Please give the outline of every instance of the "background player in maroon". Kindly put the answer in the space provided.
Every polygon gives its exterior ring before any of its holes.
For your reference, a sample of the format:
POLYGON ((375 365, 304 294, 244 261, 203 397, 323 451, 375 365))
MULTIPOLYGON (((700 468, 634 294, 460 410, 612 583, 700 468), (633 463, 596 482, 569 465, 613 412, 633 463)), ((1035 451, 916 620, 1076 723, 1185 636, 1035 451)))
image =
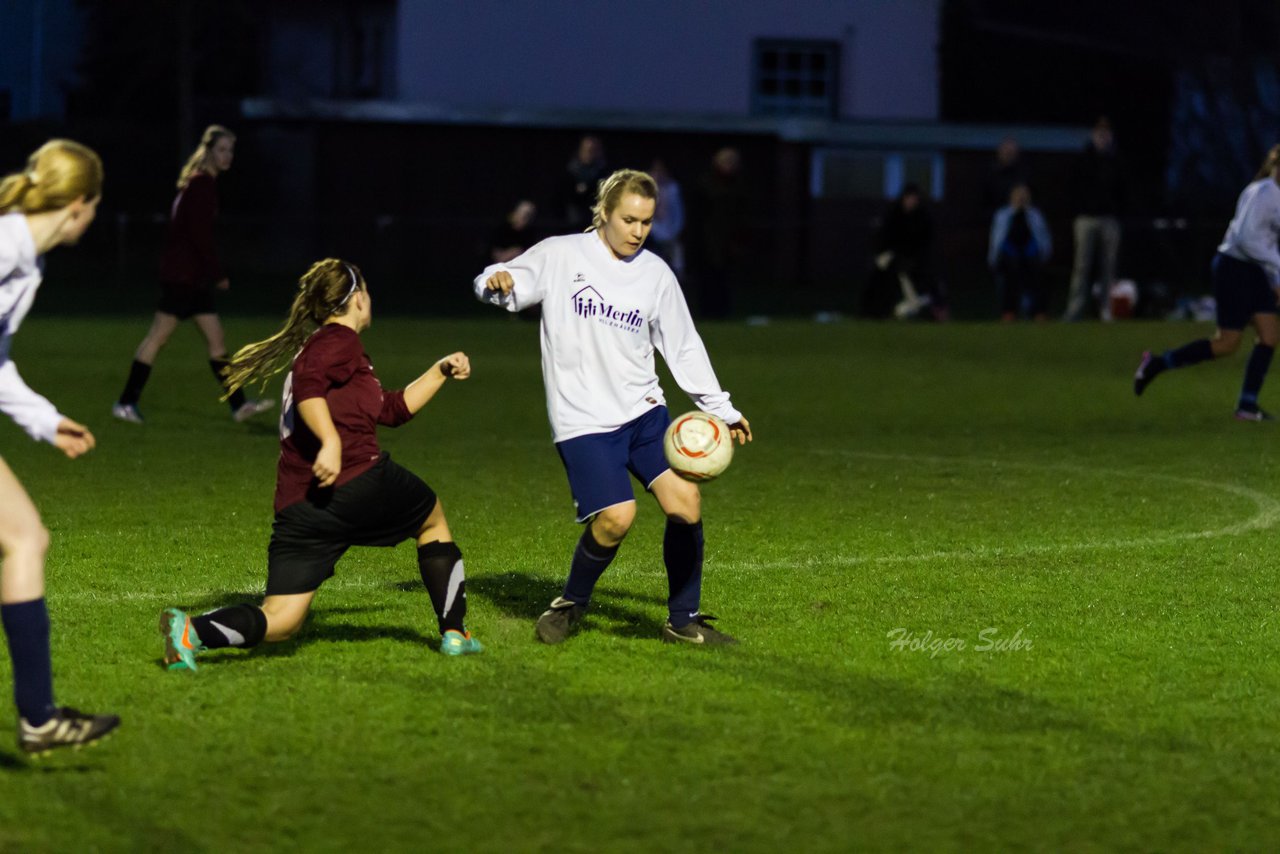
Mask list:
MULTIPOLYGON (((235 136, 227 128, 213 124, 204 131, 200 143, 180 173, 177 184, 179 192, 174 201, 160 266, 161 295, 151 328, 136 351, 124 389, 112 410, 117 419, 142 424, 138 403, 157 356, 181 321, 192 319, 206 340, 210 367, 221 384, 227 366, 224 333, 216 311, 214 291, 228 291, 230 284, 216 253, 214 228, 218 207, 216 177, 230 169, 234 158, 235 136)), ((241 391, 228 389, 230 409, 236 421, 243 421, 273 406, 271 400, 248 400, 241 391)))
POLYGON ((293 360, 285 385, 273 529, 269 546, 266 596, 261 606, 242 604, 191 617, 173 607, 162 612, 160 628, 165 640, 165 663, 172 669, 196 669, 195 654, 201 650, 287 639, 299 629, 321 584, 333 575, 336 562, 353 545, 390 547, 410 538, 416 540, 419 571, 432 600, 442 637, 440 651, 452 655, 479 653, 483 647, 465 629, 466 598, 462 556, 451 535, 440 503, 429 486, 378 449, 376 425, 398 426, 410 420, 450 378, 465 379, 470 375, 469 359, 459 351, 442 358, 402 391, 384 391, 358 336, 372 322, 371 299, 358 267, 333 258, 314 264, 302 278, 287 323, 275 336, 241 349, 231 361, 227 378, 232 389, 275 374, 293 360))

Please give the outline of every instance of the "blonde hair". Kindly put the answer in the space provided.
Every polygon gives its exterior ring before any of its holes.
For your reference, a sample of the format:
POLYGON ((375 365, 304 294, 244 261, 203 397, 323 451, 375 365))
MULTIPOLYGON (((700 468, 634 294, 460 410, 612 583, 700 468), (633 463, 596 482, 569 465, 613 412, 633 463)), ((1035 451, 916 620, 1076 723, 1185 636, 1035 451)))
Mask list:
POLYGON ((298 289, 284 326, 269 338, 244 346, 234 354, 224 372, 226 387, 225 400, 236 390, 254 381, 260 381, 264 385, 269 378, 289 365, 313 331, 330 318, 343 313, 351 298, 357 290, 368 290, 359 267, 339 259, 327 258, 313 264, 299 280, 298 289))
POLYGON ((51 139, 29 156, 25 171, 11 174, 0 180, 0 213, 18 212, 32 214, 61 209, 82 197, 88 202, 101 197, 104 178, 102 162, 98 155, 85 145, 66 139, 51 139))
POLYGON ((177 189, 184 189, 193 177, 207 168, 214 145, 223 137, 228 137, 234 142, 235 134, 226 127, 219 125, 210 125, 204 130, 199 144, 182 169, 177 181, 177 189))
POLYGON ((592 223, 585 231, 597 230, 603 227, 609 216, 618 205, 625 194, 633 193, 656 202, 658 197, 658 189, 655 180, 647 173, 638 170, 622 169, 614 172, 599 183, 596 204, 592 206, 592 223))
POLYGON ((1274 145, 1269 151, 1257 175, 1254 180, 1260 180, 1268 177, 1272 177, 1277 166, 1280 166, 1280 145, 1274 145))

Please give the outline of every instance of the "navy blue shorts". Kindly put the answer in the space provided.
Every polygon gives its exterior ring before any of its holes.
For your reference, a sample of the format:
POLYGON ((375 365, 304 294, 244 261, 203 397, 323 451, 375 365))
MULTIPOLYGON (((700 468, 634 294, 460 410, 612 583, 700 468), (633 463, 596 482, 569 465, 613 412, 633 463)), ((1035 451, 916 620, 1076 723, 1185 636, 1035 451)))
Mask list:
POLYGON ((1217 252, 1211 266, 1215 298, 1217 305, 1217 324, 1220 329, 1240 331, 1247 327, 1255 314, 1277 314, 1277 298, 1262 267, 1257 264, 1236 259, 1217 252))
POLYGON ((669 469, 663 450, 663 437, 670 420, 667 408, 660 405, 613 431, 576 437, 556 444, 568 477, 578 522, 585 522, 605 508, 636 499, 628 472, 648 489, 656 478, 669 469))

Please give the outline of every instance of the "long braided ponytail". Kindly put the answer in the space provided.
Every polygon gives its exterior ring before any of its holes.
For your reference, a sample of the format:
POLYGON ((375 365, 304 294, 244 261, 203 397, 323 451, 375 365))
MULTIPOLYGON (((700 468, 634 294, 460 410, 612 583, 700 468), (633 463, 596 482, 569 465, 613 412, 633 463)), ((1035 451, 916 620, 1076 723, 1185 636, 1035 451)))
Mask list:
POLYGON ((327 258, 313 264, 299 280, 299 286, 284 326, 271 337, 242 347, 232 357, 225 372, 226 392, 224 399, 237 390, 255 381, 265 384, 269 378, 289 366, 310 335, 329 318, 342 313, 354 293, 368 288, 359 269, 354 265, 336 258, 327 258))

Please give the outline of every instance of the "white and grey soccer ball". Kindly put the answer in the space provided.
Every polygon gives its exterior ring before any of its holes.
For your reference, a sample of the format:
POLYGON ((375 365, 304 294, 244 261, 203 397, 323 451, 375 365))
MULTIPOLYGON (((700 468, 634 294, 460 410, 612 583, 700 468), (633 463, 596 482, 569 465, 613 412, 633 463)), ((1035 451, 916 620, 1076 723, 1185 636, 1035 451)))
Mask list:
POLYGON ((712 480, 722 474, 732 461, 734 446, 729 428, 721 418, 699 411, 693 411, 675 418, 667 429, 664 438, 664 452, 669 465, 676 474, 689 481, 700 482, 712 480))

